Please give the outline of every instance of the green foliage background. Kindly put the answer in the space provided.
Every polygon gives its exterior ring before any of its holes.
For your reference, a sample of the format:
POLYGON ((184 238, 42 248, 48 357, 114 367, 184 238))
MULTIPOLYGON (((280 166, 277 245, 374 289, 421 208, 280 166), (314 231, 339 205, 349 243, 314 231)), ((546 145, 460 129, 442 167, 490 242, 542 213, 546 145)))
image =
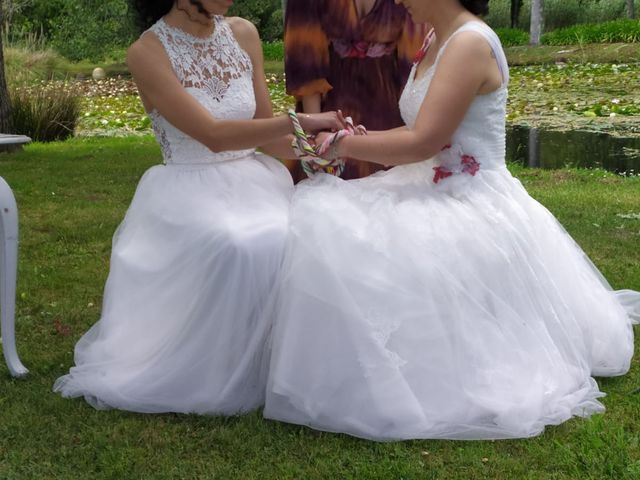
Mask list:
MULTIPOLYGON (((67 58, 74 61, 87 60, 98 61, 117 56, 139 35, 128 0, 2 0, 13 13, 5 19, 8 24, 8 41, 13 44, 28 43, 32 44, 35 36, 41 44, 52 47, 67 58)), ((259 29, 262 39, 269 42, 282 39, 283 30, 283 17, 281 0, 244 0, 231 7, 229 15, 241 16, 252 21, 259 29)))
MULTIPOLYGON (((124 50, 139 34, 135 25, 128 0, 0 0, 8 13, 4 21, 8 27, 7 39, 9 44, 34 44, 34 38, 39 46, 51 47, 72 61, 89 60, 93 62, 110 59, 122 59, 124 50)), ((545 32, 553 32, 564 28, 587 23, 596 24, 623 19, 626 15, 626 0, 545 0, 545 32)), ((256 25, 265 43, 278 45, 283 35, 283 21, 282 0, 240 0, 231 7, 229 15, 245 17, 256 25)), ((588 42, 637 41, 638 21, 631 23, 619 23, 610 25, 602 29, 577 29, 547 37, 547 44, 570 44, 588 42)), ((528 39, 529 16, 531 0, 524 0, 517 30, 509 30, 511 0, 491 0, 489 15, 485 18, 492 27, 499 29, 506 46, 526 44, 528 39)), ((265 52, 270 59, 280 59, 280 53, 267 48, 265 52)), ((636 12, 640 12, 640 0, 635 0, 636 12)))
POLYGON ((234 3, 229 12, 229 16, 239 16, 247 19, 251 21, 258 27, 263 41, 272 42, 282 39, 284 18, 281 0, 243 0, 234 3))

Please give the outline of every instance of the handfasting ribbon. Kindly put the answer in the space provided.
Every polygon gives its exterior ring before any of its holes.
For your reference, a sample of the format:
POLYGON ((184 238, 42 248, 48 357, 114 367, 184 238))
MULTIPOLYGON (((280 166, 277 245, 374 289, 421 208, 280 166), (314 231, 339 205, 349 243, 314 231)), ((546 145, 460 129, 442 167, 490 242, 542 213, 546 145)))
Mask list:
POLYGON ((355 135, 355 127, 352 126, 352 124, 348 124, 349 128, 338 131, 327 137, 317 148, 317 152, 318 156, 326 162, 331 160, 331 158, 337 157, 335 150, 337 147, 337 143, 343 138, 347 136, 355 135), (325 159, 322 157, 326 157, 327 153, 329 153, 329 159, 325 159), (334 153, 332 155, 331 151, 332 147, 334 149, 334 153))
POLYGON ((341 159, 336 159, 332 161, 328 161, 320 158, 312 146, 308 143, 308 138, 301 125, 295 111, 291 108, 288 112, 288 114, 294 128, 294 139, 292 142, 292 147, 296 156, 300 159, 305 174, 309 177, 313 177, 318 171, 313 165, 317 165, 323 171, 328 174, 340 176, 344 168, 344 163, 341 159))

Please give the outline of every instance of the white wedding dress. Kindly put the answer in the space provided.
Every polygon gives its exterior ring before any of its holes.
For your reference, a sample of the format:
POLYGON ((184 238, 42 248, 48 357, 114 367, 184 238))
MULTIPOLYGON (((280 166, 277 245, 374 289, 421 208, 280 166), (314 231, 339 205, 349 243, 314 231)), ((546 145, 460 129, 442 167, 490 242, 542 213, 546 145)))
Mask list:
MULTIPOLYGON (((324 174, 299 185, 292 202, 290 234, 283 270, 264 415, 269 418, 376 440, 421 438, 486 439, 525 437, 540 434, 545 426, 604 410, 598 399, 602 395, 591 375, 620 375, 628 371, 633 351, 633 321, 640 319, 640 294, 631 291, 615 292, 548 210, 534 200, 505 167, 505 116, 508 68, 498 37, 481 22, 469 22, 456 32, 475 31, 491 45, 505 78, 501 89, 476 97, 452 139, 452 145, 434 158, 349 182, 324 174)), ((399 103, 406 124, 412 127, 446 43, 426 76, 414 81, 415 67, 399 103)))
MULTIPOLYGON (((142 412, 167 412, 233 414, 254 409, 263 404, 266 376, 265 344, 272 320, 266 308, 282 261, 287 231, 288 212, 293 186, 288 170, 276 160, 251 150, 214 153, 167 122, 155 111, 151 115, 165 163, 151 168, 143 175, 125 219, 114 236, 109 277, 105 289, 101 320, 80 339, 75 350, 75 366, 56 382, 54 389, 67 397, 83 396, 94 408, 114 408, 142 412)), ((239 47, 224 17, 217 17, 214 35, 207 39, 198 39, 159 20, 150 30, 163 44, 181 83, 211 114, 220 119, 253 119, 256 105, 252 82, 252 64, 246 52, 239 47)))

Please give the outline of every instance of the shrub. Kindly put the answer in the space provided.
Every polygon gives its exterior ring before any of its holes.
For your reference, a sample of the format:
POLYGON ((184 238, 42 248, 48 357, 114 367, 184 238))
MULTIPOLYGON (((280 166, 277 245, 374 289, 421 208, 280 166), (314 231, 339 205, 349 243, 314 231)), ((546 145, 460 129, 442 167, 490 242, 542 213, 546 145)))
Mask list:
POLYGON ((278 61, 284 61, 284 48, 283 41, 275 41, 273 42, 263 42, 262 46, 265 60, 278 61))
POLYGON ((529 34, 523 30, 507 28, 497 28, 496 32, 499 37, 501 42, 504 47, 524 45, 527 45, 529 41, 529 34))
POLYGON ((239 16, 247 19, 254 23, 260 32, 261 38, 264 41, 270 42, 282 40, 283 36, 283 25, 282 0, 246 0, 236 3, 229 9, 228 16, 239 16))
POLYGON ((37 81, 50 80, 69 68, 69 62, 59 54, 50 49, 42 50, 33 50, 28 48, 18 47, 10 47, 5 49, 5 63, 6 75, 8 83, 15 86, 33 83, 37 81))
POLYGON ((579 43, 611 43, 618 42, 631 43, 640 41, 640 21, 630 19, 626 19, 597 24, 588 24, 576 25, 544 34, 542 38, 542 43, 550 45, 567 45, 579 43))
POLYGON ((104 59, 114 49, 124 47, 131 43, 135 37, 132 17, 129 12, 127 0, 67 0, 62 14, 57 20, 55 29, 52 35, 52 44, 56 50, 71 60, 77 61, 82 60, 98 61, 104 59))
MULTIPOLYGON (((89 60, 95 61, 103 60, 112 50, 128 46, 137 34, 129 9, 128 0, 30 0, 10 19, 8 36, 12 44, 30 48, 30 39, 35 36, 48 46, 52 47, 72 61, 89 60)), ((36 50, 41 50, 45 47, 41 45, 36 50)))
POLYGON ((73 135, 81 113, 80 98, 71 85, 63 82, 51 82, 29 87, 15 87, 11 89, 13 127, 15 133, 30 136, 34 141, 47 142, 66 139, 73 135))
POLYGON ((266 22, 262 25, 260 30, 261 38, 271 42, 282 40, 284 35, 284 11, 280 8, 273 11, 266 22))
MULTIPOLYGON (((626 0, 545 0, 544 7, 544 17, 545 31, 551 31, 577 24, 606 22, 626 17, 626 0)), ((489 13, 485 20, 494 28, 505 28, 510 27, 510 6, 511 0, 491 0, 489 6, 489 13)), ((530 19, 531 0, 524 0, 520 13, 518 28, 528 31, 530 19)), ((635 0, 635 8, 636 12, 640 11, 640 0, 635 0)))

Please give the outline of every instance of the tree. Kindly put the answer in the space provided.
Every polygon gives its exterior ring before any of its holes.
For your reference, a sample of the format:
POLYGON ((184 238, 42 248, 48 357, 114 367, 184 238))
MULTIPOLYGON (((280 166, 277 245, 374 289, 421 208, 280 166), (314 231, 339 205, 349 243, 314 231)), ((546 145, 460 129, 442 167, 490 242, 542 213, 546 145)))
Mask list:
POLYGON ((0 133, 7 133, 11 132, 11 121, 10 102, 6 79, 5 76, 3 50, 3 42, 2 42, 5 19, 3 13, 2 3, 0 3, 0 133))
POLYGON ((531 5, 530 37, 530 45, 536 46, 540 45, 540 42, 543 29, 543 22, 544 0, 532 0, 531 5))
POLYGON ((628 18, 632 19, 635 18, 634 0, 626 0, 628 18))
POLYGON ((281 40, 283 33, 283 4, 282 0, 245 0, 242 2, 235 2, 233 6, 229 9, 229 16, 239 16, 247 19, 256 25, 260 33, 262 40, 269 41, 281 40))
POLYGON ((511 28, 517 28, 521 9, 523 4, 523 0, 511 0, 510 17, 510 24, 511 28))

